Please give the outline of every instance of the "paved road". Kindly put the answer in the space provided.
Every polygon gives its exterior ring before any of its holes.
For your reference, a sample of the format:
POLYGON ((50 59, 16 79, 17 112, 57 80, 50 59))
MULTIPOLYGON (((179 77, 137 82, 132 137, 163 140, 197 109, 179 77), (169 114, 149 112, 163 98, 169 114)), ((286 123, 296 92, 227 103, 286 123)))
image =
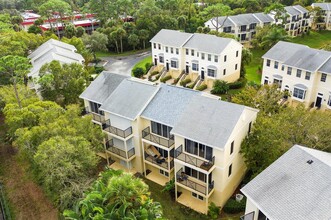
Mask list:
POLYGON ((101 59, 109 61, 108 62, 105 66, 104 65, 105 70, 115 73, 121 74, 129 76, 131 75, 131 71, 134 65, 138 62, 146 57, 151 55, 151 52, 147 51, 149 52, 145 52, 138 54, 128 56, 120 57, 104 57, 101 59))

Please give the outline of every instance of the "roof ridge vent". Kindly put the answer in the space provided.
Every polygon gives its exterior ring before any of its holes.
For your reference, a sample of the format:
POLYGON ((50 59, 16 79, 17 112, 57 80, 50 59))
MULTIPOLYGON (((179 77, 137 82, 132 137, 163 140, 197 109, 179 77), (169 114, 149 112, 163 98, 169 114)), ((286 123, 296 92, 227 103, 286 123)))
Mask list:
POLYGON ((309 165, 313 163, 313 160, 308 160, 307 162, 309 165))

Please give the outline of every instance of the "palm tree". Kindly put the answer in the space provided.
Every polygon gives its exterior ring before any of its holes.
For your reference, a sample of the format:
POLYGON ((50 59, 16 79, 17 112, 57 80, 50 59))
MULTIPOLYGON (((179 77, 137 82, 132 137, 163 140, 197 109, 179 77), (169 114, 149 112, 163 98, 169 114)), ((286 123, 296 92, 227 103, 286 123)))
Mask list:
POLYGON ((276 27, 273 27, 267 35, 262 38, 261 47, 264 48, 270 48, 274 45, 279 41, 289 41, 290 39, 290 38, 287 34, 285 30, 279 27, 275 26, 276 27))
POLYGON ((142 40, 143 44, 143 49, 145 49, 145 42, 149 37, 149 31, 145 29, 141 29, 139 32, 140 39, 142 40))
POLYGON ((126 37, 127 34, 125 30, 124 29, 120 27, 120 29, 119 27, 116 31, 118 38, 119 36, 120 42, 121 53, 123 53, 123 38, 126 37))

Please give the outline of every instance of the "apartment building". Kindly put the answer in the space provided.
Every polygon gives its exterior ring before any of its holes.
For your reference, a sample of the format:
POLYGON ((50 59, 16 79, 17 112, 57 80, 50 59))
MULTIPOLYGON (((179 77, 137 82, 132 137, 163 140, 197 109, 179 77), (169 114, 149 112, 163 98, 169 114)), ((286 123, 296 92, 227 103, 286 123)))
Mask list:
POLYGON ((326 152, 295 145, 282 156, 242 188, 241 190, 247 198, 245 214, 241 219, 250 220, 285 219, 306 219, 313 220, 330 219, 331 215, 331 205, 330 201, 331 195, 331 154, 326 152))
POLYGON ((91 112, 93 121, 100 125, 107 137, 105 141, 105 153, 100 154, 108 160, 111 168, 118 169, 123 169, 130 172, 140 172, 148 179, 162 185, 174 178, 176 187, 177 201, 182 204, 202 213, 207 213, 209 203, 213 202, 222 207, 239 184, 245 172, 245 164, 239 152, 242 141, 250 131, 258 113, 256 109, 221 101, 217 97, 193 90, 165 84, 154 84, 150 82, 103 72, 84 92, 80 97, 84 100, 87 112, 91 112))
POLYGON ((212 30, 217 30, 220 32, 228 33, 233 35, 237 38, 239 42, 244 43, 251 41, 256 33, 256 27, 262 27, 266 25, 273 24, 274 20, 270 15, 263 13, 250 13, 246 14, 242 14, 230 16, 215 17, 205 22, 205 26, 210 28, 212 30))
POLYGON ((288 91, 291 96, 289 99, 290 103, 294 105, 301 103, 308 107, 315 107, 325 109, 331 109, 331 52, 327 51, 309 48, 308 46, 286 42, 280 41, 265 54, 262 56, 263 60, 263 67, 261 84, 277 84, 282 91, 288 91))
MULTIPOLYGON (((314 9, 318 7, 321 9, 321 16, 315 19, 314 20, 312 28, 317 29, 324 29, 331 30, 331 3, 314 3, 311 5, 314 9)), ((315 13, 313 16, 317 16, 315 13)))
POLYGON ((44 43, 40 46, 28 56, 32 65, 32 67, 28 75, 30 83, 30 88, 38 89, 38 86, 36 82, 39 78, 39 70, 44 64, 49 63, 55 60, 60 62, 62 64, 66 64, 75 63, 84 64, 84 59, 81 54, 75 52, 78 50, 72 45, 57 40, 51 39, 44 43))
POLYGON ((284 7, 285 12, 282 16, 277 18, 276 14, 278 14, 274 11, 270 12, 269 15, 275 19, 276 24, 278 24, 283 25, 289 36, 297 36, 304 32, 308 31, 311 25, 310 19, 310 15, 309 11, 300 5, 296 5, 292 6, 288 6, 284 7))
POLYGON ((178 78, 183 71, 192 81, 199 80, 203 81, 209 88, 212 88, 213 82, 217 79, 232 82, 236 81, 240 76, 241 59, 242 45, 233 39, 217 37, 218 36, 203 34, 193 34, 172 30, 163 29, 150 40, 152 47, 152 51, 153 63, 157 68, 159 70, 163 69, 168 72, 173 79, 178 78))

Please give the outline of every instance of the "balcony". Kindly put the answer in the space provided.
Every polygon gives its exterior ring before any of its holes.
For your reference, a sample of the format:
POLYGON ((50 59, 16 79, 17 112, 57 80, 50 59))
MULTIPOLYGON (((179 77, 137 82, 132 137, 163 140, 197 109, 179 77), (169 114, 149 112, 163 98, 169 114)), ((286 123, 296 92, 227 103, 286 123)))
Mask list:
POLYGON ((94 112, 90 111, 88 107, 85 107, 82 112, 83 117, 85 115, 87 115, 91 114, 92 116, 92 120, 100 123, 104 123, 105 119, 105 116, 99 113, 94 112))
POLYGON ((146 127, 142 132, 142 138, 144 139, 152 142, 162 146, 165 147, 169 148, 174 145, 174 137, 171 135, 169 139, 167 138, 162 137, 157 135, 152 134, 150 131, 150 127, 146 127))
POLYGON ((181 168, 176 174, 176 179, 177 183, 181 184, 196 191, 205 195, 208 196, 213 189, 214 187, 214 181, 212 181, 209 185, 209 186, 207 190, 207 183, 205 183, 193 177, 189 176, 184 173, 183 168, 181 168))
POLYGON ((106 121, 102 124, 102 128, 103 130, 108 132, 109 133, 113 134, 122 138, 126 138, 132 134, 132 128, 131 126, 125 130, 120 129, 115 127, 111 125, 109 118, 107 121, 106 121))
POLYGON ((168 163, 167 159, 169 158, 163 158, 162 156, 156 157, 154 157, 150 155, 145 152, 144 154, 145 156, 145 160, 154 164, 165 169, 170 170, 174 167, 174 159, 172 158, 170 158, 170 163, 168 163))
POLYGON ((181 144, 175 151, 175 158, 184 162, 195 166, 206 171, 210 171, 213 166, 215 162, 215 156, 213 156, 211 161, 209 161, 205 159, 199 159, 198 156, 193 156, 183 152, 183 147, 181 144))
POLYGON ((133 148, 128 151, 127 152, 118 148, 114 146, 113 140, 111 139, 106 142, 106 150, 125 159, 129 159, 135 155, 135 149, 133 148))

